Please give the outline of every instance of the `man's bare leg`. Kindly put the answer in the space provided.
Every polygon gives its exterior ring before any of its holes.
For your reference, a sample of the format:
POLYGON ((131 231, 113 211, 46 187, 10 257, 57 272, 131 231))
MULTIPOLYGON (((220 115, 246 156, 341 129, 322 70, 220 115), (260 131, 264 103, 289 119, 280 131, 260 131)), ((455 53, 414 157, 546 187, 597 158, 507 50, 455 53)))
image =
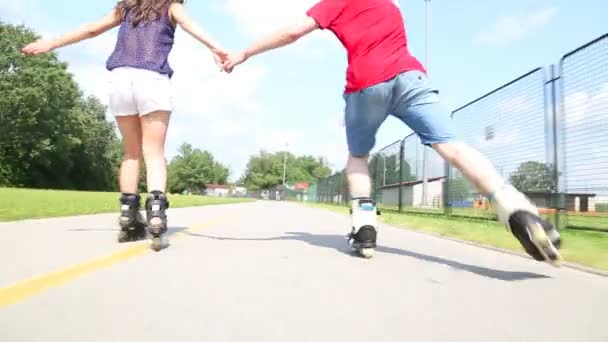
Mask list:
POLYGON ((373 251, 376 246, 377 228, 377 219, 378 211, 375 202, 370 198, 371 194, 371 182, 368 170, 368 156, 360 157, 349 155, 346 171, 350 192, 352 197, 351 208, 352 230, 349 236, 349 243, 356 249, 360 251, 363 256, 368 258, 373 256, 373 251))
POLYGON ((449 163, 461 171, 466 178, 482 193, 487 195, 491 198, 496 209, 499 221, 505 224, 518 239, 526 251, 537 260, 556 262, 560 259, 558 249, 561 243, 560 235, 550 223, 539 219, 539 213, 536 207, 520 192, 510 185, 506 184, 490 161, 476 150, 464 143, 439 143, 432 147, 449 163))

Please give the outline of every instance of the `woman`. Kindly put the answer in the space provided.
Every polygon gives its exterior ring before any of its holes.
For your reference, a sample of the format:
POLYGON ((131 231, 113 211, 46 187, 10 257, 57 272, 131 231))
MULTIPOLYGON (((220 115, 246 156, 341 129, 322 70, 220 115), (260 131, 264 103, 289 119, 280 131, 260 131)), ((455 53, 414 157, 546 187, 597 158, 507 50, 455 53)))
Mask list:
POLYGON ((167 168, 164 156, 164 148, 167 129, 173 107, 170 81, 174 73, 168 62, 168 56, 173 47, 175 31, 178 25, 212 51, 217 66, 222 66, 228 53, 202 31, 188 16, 183 5, 183 0, 121 0, 111 12, 101 19, 83 26, 54 40, 40 40, 26 46, 21 50, 28 55, 41 54, 97 36, 119 25, 116 47, 105 65, 111 74, 110 109, 115 116, 123 140, 124 154, 120 169, 121 212, 119 222, 121 230, 118 239, 122 242, 144 238, 146 234, 146 224, 153 237, 153 248, 158 251, 161 247, 161 237, 167 230, 167 217, 165 211, 169 206, 166 194, 167 168), (137 191, 139 164, 142 154, 146 164, 148 193, 145 205, 147 222, 140 216, 140 197, 137 191))

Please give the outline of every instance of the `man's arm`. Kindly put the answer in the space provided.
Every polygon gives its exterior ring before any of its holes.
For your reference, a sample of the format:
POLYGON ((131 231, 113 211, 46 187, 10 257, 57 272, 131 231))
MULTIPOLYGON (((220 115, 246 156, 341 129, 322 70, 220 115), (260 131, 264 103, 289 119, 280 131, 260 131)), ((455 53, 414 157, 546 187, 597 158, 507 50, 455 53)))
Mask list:
POLYGON ((224 66, 224 70, 231 72, 235 66, 241 64, 249 58, 267 51, 288 45, 296 41, 307 34, 319 28, 318 23, 312 18, 307 16, 295 24, 286 28, 277 31, 259 40, 248 48, 234 55, 230 55, 224 66))

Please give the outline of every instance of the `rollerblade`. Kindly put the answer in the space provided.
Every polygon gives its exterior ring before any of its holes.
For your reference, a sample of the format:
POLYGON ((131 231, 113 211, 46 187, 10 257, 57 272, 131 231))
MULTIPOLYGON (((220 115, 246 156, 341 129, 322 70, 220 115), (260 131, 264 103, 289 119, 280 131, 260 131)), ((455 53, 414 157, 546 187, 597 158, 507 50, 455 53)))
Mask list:
POLYGON ((559 267, 562 259, 558 250, 561 246, 561 238, 558 232, 555 228, 552 223, 540 217, 538 210, 524 195, 508 184, 493 194, 493 200, 498 218, 517 239, 528 254, 536 260, 547 262, 554 266, 559 267))
POLYGON ((365 258, 372 258, 376 247, 377 229, 377 217, 380 213, 376 206, 375 201, 370 198, 359 198, 357 199, 353 199, 350 211, 352 223, 352 230, 348 237, 348 242, 352 249, 356 251, 365 258))
POLYGON ((146 225, 144 220, 139 211, 140 209, 140 196, 136 194, 125 194, 123 193, 120 199, 121 207, 121 213, 119 220, 120 231, 118 237, 118 242, 121 243, 131 241, 137 241, 146 237, 146 225))
POLYGON ((152 191, 148 196, 145 204, 147 219, 148 230, 152 236, 153 240, 152 243, 152 247, 155 251, 159 251, 168 245, 163 238, 163 234, 167 233, 167 217, 165 211, 169 207, 169 203, 165 194, 160 191, 152 191))

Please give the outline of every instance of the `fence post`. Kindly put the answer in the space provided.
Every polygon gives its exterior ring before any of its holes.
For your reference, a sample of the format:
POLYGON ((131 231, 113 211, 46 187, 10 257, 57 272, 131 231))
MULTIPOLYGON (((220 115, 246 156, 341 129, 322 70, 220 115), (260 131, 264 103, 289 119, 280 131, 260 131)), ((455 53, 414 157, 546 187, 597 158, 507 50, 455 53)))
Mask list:
POLYGON ((566 227, 568 218, 565 213, 566 207, 566 178, 564 174, 566 170, 563 163, 565 156, 563 156, 563 160, 559 160, 559 152, 564 141, 565 137, 561 138, 559 134, 559 127, 561 127, 560 119, 565 113, 564 105, 565 97, 563 64, 564 60, 567 55, 563 55, 560 59, 558 66, 557 76, 554 70, 555 66, 553 64, 551 74, 553 80, 551 89, 552 103, 553 131, 553 137, 554 145, 553 149, 554 155, 553 154, 556 199, 555 208, 556 208, 555 217, 555 225, 559 230, 562 226, 566 227), (559 99, 557 92, 558 86, 560 87, 559 92, 559 99))
POLYGON ((425 145, 422 148, 422 192, 421 207, 423 208, 427 208, 428 179, 427 170, 427 163, 428 149, 425 145))
POLYGON ((445 181, 443 187, 443 195, 442 197, 444 209, 444 214, 447 216, 451 216, 452 210, 451 211, 450 198, 450 193, 451 171, 451 167, 448 161, 446 160, 444 161, 445 173, 446 176, 445 181))
POLYGON ((556 96, 556 83, 559 78, 555 71, 555 66, 553 63, 550 67, 550 78, 548 84, 550 88, 550 95, 551 99, 550 103, 552 120, 552 138, 553 142, 552 147, 553 170, 552 175, 554 186, 551 190, 551 195, 552 199, 551 204, 555 210, 554 217, 555 225, 559 230, 560 224, 560 208, 561 196, 559 186, 559 169, 558 165, 557 126, 558 122, 556 96))
POLYGON ((334 191, 333 180, 333 176, 331 176, 329 181, 330 185, 330 193, 329 191, 330 203, 333 204, 334 202, 334 191))
POLYGON ((398 191, 398 212, 402 212, 402 208, 403 204, 402 202, 403 188, 403 184, 402 186, 404 175, 404 159, 405 141, 405 137, 401 142, 400 146, 399 159, 400 157, 399 168, 399 178, 398 182, 399 186, 398 191))
POLYGON ((341 172, 342 178, 342 194, 343 204, 348 205, 349 201, 350 192, 349 191, 348 182, 348 178, 346 173, 346 169, 341 172))
POLYGON ((370 175, 371 189, 372 193, 371 196, 376 202, 377 200, 376 188, 377 184, 376 178, 377 166, 377 159, 374 154, 370 157, 372 158, 371 163, 369 166, 371 169, 370 175))

